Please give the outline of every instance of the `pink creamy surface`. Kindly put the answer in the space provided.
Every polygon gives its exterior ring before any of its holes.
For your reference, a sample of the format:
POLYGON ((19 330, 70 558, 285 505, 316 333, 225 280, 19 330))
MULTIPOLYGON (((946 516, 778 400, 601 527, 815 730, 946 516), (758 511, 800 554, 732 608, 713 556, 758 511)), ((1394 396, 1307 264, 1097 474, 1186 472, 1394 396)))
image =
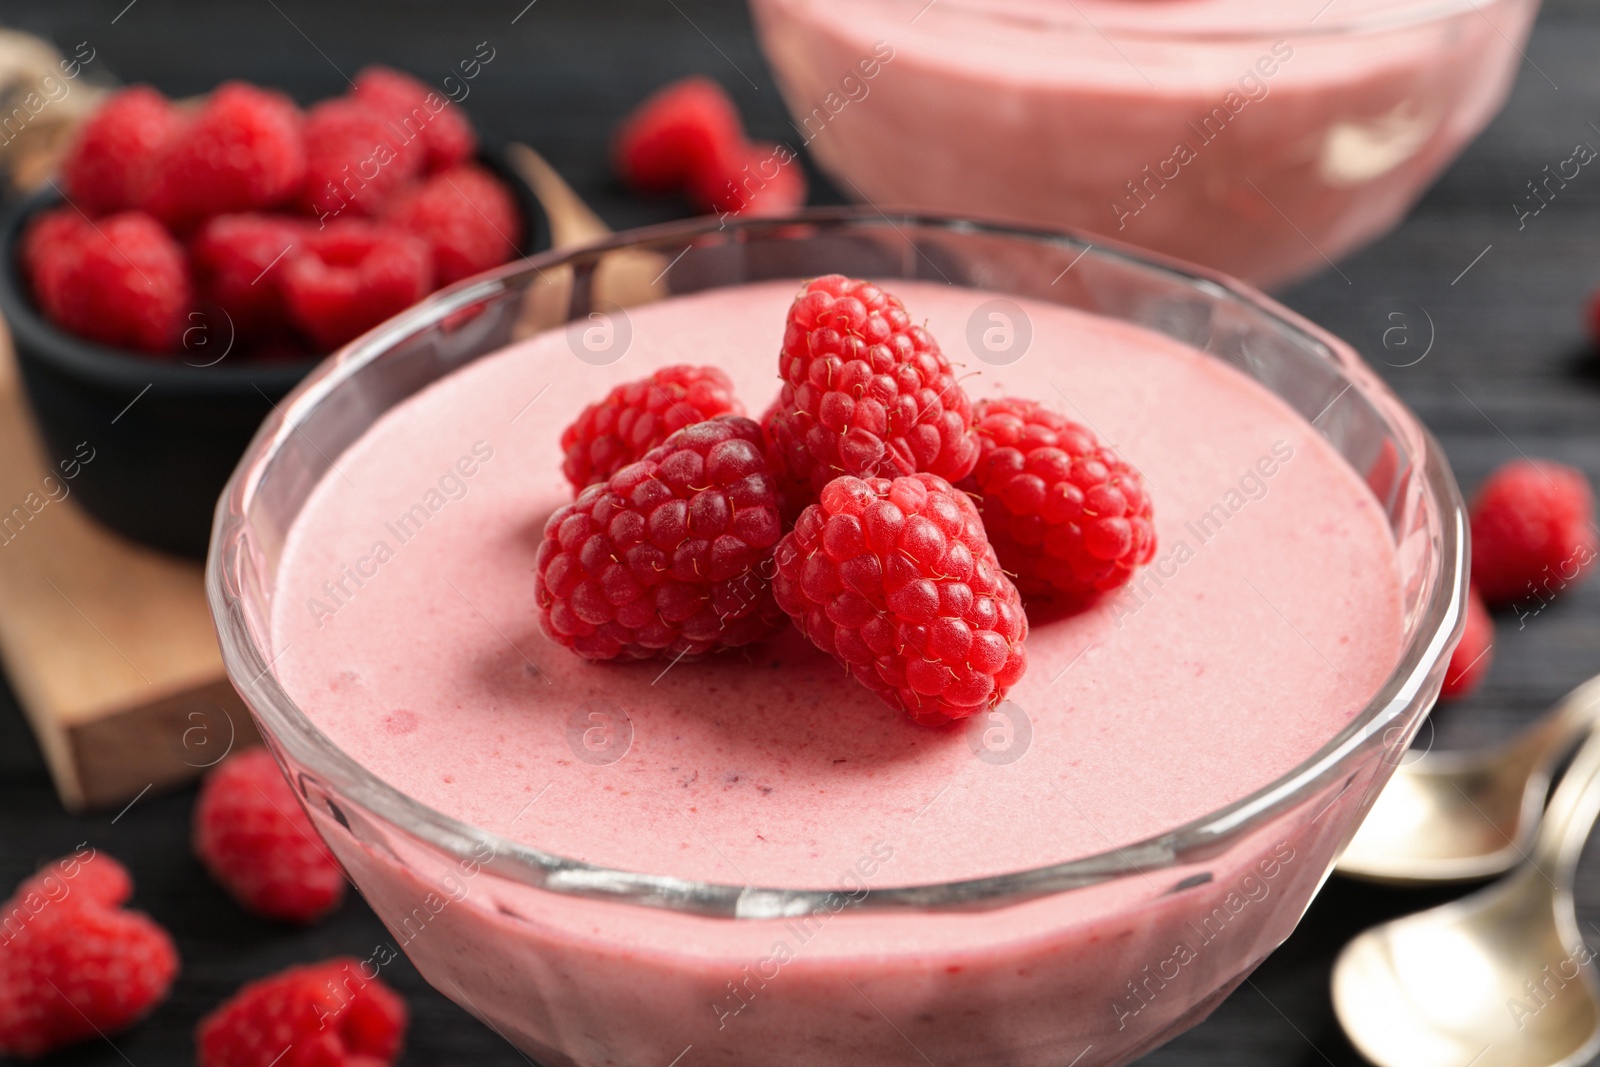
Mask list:
POLYGON ((966 349, 968 316, 992 293, 900 281, 894 289, 965 367, 970 394, 1032 396, 1097 427, 1149 478, 1161 548, 1139 589, 1071 619, 1034 615, 1028 674, 1010 695, 1032 723, 1023 757, 1003 766, 975 758, 969 731, 918 728, 881 705, 791 630, 764 646, 698 663, 590 664, 540 635, 531 594, 534 541, 546 516, 571 497, 559 471, 558 434, 584 403, 667 362, 698 361, 726 368, 748 408, 758 413, 776 392, 775 355, 794 284, 770 283, 685 297, 631 311, 632 342, 622 360, 601 368, 578 361, 564 333, 542 335, 470 366, 393 410, 336 460, 289 535, 273 607, 273 653, 286 691, 334 742, 390 785, 443 812, 550 852, 609 866, 725 883, 829 887, 880 839, 897 842, 883 885, 978 877, 1064 860, 1155 834, 1225 805, 1294 767, 1356 713, 1393 667, 1400 642, 1399 584, 1389 532, 1367 490, 1303 419, 1239 373, 1174 341, 1123 323, 1025 301, 1034 339, 1022 360, 1002 368, 978 362, 966 349), (634 733, 626 756, 605 766, 576 759, 567 720, 591 700, 625 707, 634 733), (397 521, 417 504, 436 508, 403 542, 397 521))

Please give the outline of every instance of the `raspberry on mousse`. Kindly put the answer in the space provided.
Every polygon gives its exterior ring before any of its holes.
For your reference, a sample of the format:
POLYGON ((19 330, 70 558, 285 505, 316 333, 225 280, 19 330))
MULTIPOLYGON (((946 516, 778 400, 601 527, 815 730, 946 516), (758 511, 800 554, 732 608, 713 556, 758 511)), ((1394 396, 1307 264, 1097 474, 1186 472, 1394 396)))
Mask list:
POLYGON ((773 448, 787 475, 808 488, 813 501, 830 481, 843 475, 867 478, 929 473, 952 482, 968 476, 978 459, 978 443, 972 431, 970 402, 931 333, 913 323, 901 301, 869 282, 829 274, 807 283, 790 308, 780 358, 781 392, 765 423, 773 448))
POLYGON ((768 468, 758 424, 741 416, 726 415, 680 429, 638 462, 623 467, 607 481, 587 486, 573 503, 556 511, 547 523, 536 557, 536 594, 542 628, 551 639, 586 658, 600 660, 696 655, 747 644, 768 636, 782 621, 762 570, 782 534, 775 484, 768 468))
POLYGON ((1001 570, 972 501, 938 475, 921 473, 892 479, 841 477, 826 485, 819 503, 809 506, 776 550, 773 590, 778 602, 814 644, 839 660, 856 679, 917 722, 932 725, 965 718, 996 705, 1025 672, 1028 623, 1017 591, 1001 570))
POLYGON ((1125 584, 1136 568, 1152 559, 1156 545, 1150 497, 1139 472, 1096 438, 1092 431, 1029 400, 997 399, 977 403, 975 426, 981 454, 971 477, 962 485, 976 494, 984 524, 999 559, 1025 595, 1054 597, 1082 605, 1125 584))
POLYGON ((623 467, 637 461, 673 433, 689 425, 727 414, 744 414, 727 375, 717 367, 674 365, 659 369, 646 378, 615 387, 603 399, 584 408, 575 421, 564 430, 559 444, 564 455, 563 471, 577 492, 593 483, 605 481, 623 467))

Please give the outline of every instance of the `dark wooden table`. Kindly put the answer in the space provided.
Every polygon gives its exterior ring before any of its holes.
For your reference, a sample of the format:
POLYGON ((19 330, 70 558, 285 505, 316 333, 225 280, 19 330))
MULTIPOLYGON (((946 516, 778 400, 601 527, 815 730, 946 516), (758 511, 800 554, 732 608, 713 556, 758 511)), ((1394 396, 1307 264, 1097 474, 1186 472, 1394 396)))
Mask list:
MULTIPOLYGON (((1588 168, 1520 232, 1512 205, 1545 165, 1567 159, 1578 141, 1600 146, 1600 14, 1583 0, 1550 0, 1536 30, 1509 106, 1396 233, 1325 274, 1282 294, 1288 304, 1355 344, 1435 431, 1469 491, 1494 465, 1523 453, 1581 466, 1600 483, 1600 362, 1582 335, 1580 302, 1600 281, 1600 172, 1588 168), (1403 368, 1426 345, 1432 320, 1433 346, 1425 360, 1403 368)), ((89 40, 104 71, 178 95, 198 93, 231 76, 287 87, 304 101, 337 92, 364 62, 388 62, 437 80, 486 40, 496 58, 472 84, 466 107, 490 135, 531 141, 618 228, 669 218, 674 207, 629 199, 610 179, 603 145, 616 119, 651 88, 690 71, 710 73, 733 91, 757 135, 778 140, 791 132, 739 0, 364 0, 352 3, 302 0, 60 0, 36 5, 10 0, 0 19, 66 47, 89 40)), ((174 932, 185 966, 172 999, 154 1018, 127 1034, 60 1055, 49 1064, 156 1066, 191 1062, 195 1020, 244 981, 294 963, 342 952, 366 957, 387 933, 359 898, 314 930, 292 931, 245 917, 203 875, 187 848, 192 791, 143 799, 118 815, 77 818, 64 814, 9 693, 0 688, 0 889, 85 840, 127 862, 138 882, 138 902, 174 932)), ((1375 922, 1447 899, 1450 893, 1382 890, 1333 879, 1294 935, 1210 1020, 1146 1059, 1148 1065, 1359 1065, 1332 1016, 1327 986, 1330 963, 1345 940, 1375 922)), ((1600 667, 1600 582, 1594 582, 1526 623, 1501 618, 1493 668, 1479 695, 1439 712, 1421 741, 1447 748, 1500 739, 1600 667)), ((403 962, 385 974, 406 994, 415 1017, 405 1064, 524 1064, 525 1058, 430 988, 403 962)), ((1600 917, 1600 862, 1585 861, 1578 896, 1585 930, 1600 917)), ((838 195, 818 180, 813 202, 837 201, 838 195)))

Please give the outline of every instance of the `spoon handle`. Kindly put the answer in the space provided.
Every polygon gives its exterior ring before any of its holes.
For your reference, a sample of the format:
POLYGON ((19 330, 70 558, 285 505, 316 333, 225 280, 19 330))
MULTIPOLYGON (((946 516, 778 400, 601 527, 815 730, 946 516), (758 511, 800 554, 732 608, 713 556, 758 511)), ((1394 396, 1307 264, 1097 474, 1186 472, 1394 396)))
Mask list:
POLYGON ((1556 885, 1570 885, 1581 850, 1600 811, 1600 731, 1592 732, 1573 760, 1550 801, 1533 848, 1532 861, 1556 885))
POLYGON ((1561 747, 1571 744, 1594 727, 1600 720, 1600 676, 1596 676, 1579 686, 1562 699, 1550 717, 1555 720, 1561 747))

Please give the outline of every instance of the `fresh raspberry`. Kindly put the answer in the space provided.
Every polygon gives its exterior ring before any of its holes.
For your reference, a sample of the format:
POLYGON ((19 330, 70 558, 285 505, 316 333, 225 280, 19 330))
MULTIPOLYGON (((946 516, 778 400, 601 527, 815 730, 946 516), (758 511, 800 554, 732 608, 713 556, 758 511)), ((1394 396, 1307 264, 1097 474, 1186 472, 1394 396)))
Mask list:
POLYGON ((448 98, 411 76, 381 65, 373 65, 362 70, 355 78, 354 98, 380 114, 399 138, 418 140, 425 151, 424 167, 427 172, 440 171, 464 163, 472 158, 477 148, 477 136, 463 109, 448 98))
POLYGON ((301 220, 282 216, 239 214, 218 216, 207 221, 191 244, 190 253, 199 294, 225 310, 237 334, 253 339, 287 326, 287 314, 279 284, 288 255, 306 239, 310 226, 301 220))
POLYGON ((691 202, 701 211, 750 217, 772 217, 792 213, 805 203, 807 192, 806 180, 798 159, 788 147, 770 143, 741 144, 719 155, 715 163, 691 177, 688 189, 691 202))
POLYGON ((81 264, 85 232, 91 228, 84 215, 69 205, 41 212, 29 221, 20 239, 20 261, 39 309, 56 322, 73 295, 68 283, 81 264))
POLYGON ((783 622, 761 569, 782 533, 774 485, 763 453, 760 429, 753 421, 736 415, 725 415, 680 429, 638 462, 622 468, 606 482, 592 485, 549 518, 536 558, 536 595, 545 634, 589 660, 694 655, 745 645, 767 636, 783 622))
POLYGON ((1494 638, 1494 623, 1477 588, 1470 588, 1463 634, 1450 659, 1440 693, 1441 699, 1454 699, 1467 696, 1478 688, 1491 663, 1494 638))
POLYGON ((744 143, 743 125, 731 100, 718 83, 701 75, 677 81, 657 91, 634 110, 619 128, 612 147, 615 170, 626 184, 643 194, 673 192, 706 175, 725 174, 727 161, 744 143))
POLYGON ((967 496, 936 475, 921 473, 892 479, 841 477, 826 485, 819 503, 808 506, 776 550, 773 589, 777 601, 818 648, 833 655, 860 682, 919 723, 933 725, 967 717, 998 704, 1025 672, 1028 623, 1017 591, 1001 570, 977 511, 967 496))
POLYGON ((828 482, 841 475, 869 477, 930 473, 953 482, 968 476, 977 460, 978 444, 972 431, 970 403, 933 336, 912 322, 901 301, 868 282, 831 274, 808 282, 791 306, 780 357, 781 393, 768 427, 773 445, 788 473, 810 486, 810 503, 828 482))
POLYGON ((293 102, 282 94, 240 82, 228 82, 214 90, 200 111, 175 139, 159 165, 147 209, 170 226, 183 230, 214 214, 265 210, 286 202, 301 186, 306 176, 307 157, 300 112, 293 102))
POLYGON ((0 1056, 33 1057, 90 1038, 119 1031, 135 1023, 166 996, 178 970, 178 956, 169 935, 147 916, 117 907, 131 894, 132 883, 125 869, 109 856, 81 853, 58 861, 22 883, 14 897, 0 905, 0 1056))
POLYGON ((1597 548, 1593 493, 1583 472, 1554 462, 1516 460, 1500 466, 1481 487, 1471 509, 1472 577, 1487 604, 1502 605, 1525 599, 1547 600, 1585 577, 1595 561, 1597 548))
POLYGON ((322 843, 270 753, 259 747, 231 755, 210 774, 200 792, 194 814, 194 852, 209 872, 244 908, 272 919, 307 924, 322 918, 342 902, 345 885, 342 873, 322 843))
POLYGON ((733 396, 731 380, 719 368, 675 365, 659 369, 647 378, 615 387, 600 401, 587 406, 561 436, 560 445, 565 457, 562 470, 576 491, 607 480, 620 469, 639 460, 681 428, 726 414, 743 415, 743 408, 733 396))
POLYGON ((94 223, 71 219, 78 213, 69 207, 44 214, 32 227, 23 242, 24 262, 39 307, 51 321, 66 331, 88 340, 155 353, 177 352, 192 299, 192 287, 183 250, 160 223, 142 212, 132 211, 107 216, 94 223))
POLYGON ((382 114, 361 100, 338 98, 323 101, 310 109, 305 120, 306 180, 299 202, 303 210, 327 220, 344 214, 378 216, 397 192, 413 180, 420 172, 426 155, 418 146, 410 148, 382 114))
POLYGON ((292 320, 319 346, 331 351, 421 299, 432 289, 432 257, 426 243, 390 225, 351 219, 332 222, 324 230, 308 233, 303 244, 286 257, 279 283, 292 320))
POLYGON ((514 255, 521 232, 521 222, 512 196, 499 180, 479 166, 469 164, 436 174, 398 196, 386 215, 388 222, 428 242, 432 250, 436 282, 443 286, 504 263, 514 255))
MULTIPOLYGON (((127 902, 132 896, 133 886, 131 875, 121 864, 85 845, 78 852, 47 865, 19 884, 13 896, 13 901, 27 903, 30 895, 42 900, 74 906, 85 903, 105 908, 115 908, 127 902)), ((3 926, 5 915, 0 915, 0 937, 5 937, 9 931, 3 926)))
POLYGON ((378 977, 376 965, 351 958, 337 958, 313 964, 293 967, 250 983, 200 1021, 197 1029, 198 1067, 386 1067, 399 1058, 408 1022, 408 1011, 402 998, 378 977))
POLYGON ((978 507, 997 556, 1025 596, 1055 596, 1069 603, 1084 604, 1127 583, 1136 567, 1149 562, 1156 548, 1150 496, 1139 473, 1085 428, 1029 400, 1005 399, 978 402, 975 412, 980 455, 971 477, 962 486, 979 497, 978 507))
POLYGON ((61 165, 66 192, 76 206, 92 216, 142 207, 152 192, 161 161, 185 125, 181 111, 155 89, 140 85, 113 93, 84 123, 61 165))

